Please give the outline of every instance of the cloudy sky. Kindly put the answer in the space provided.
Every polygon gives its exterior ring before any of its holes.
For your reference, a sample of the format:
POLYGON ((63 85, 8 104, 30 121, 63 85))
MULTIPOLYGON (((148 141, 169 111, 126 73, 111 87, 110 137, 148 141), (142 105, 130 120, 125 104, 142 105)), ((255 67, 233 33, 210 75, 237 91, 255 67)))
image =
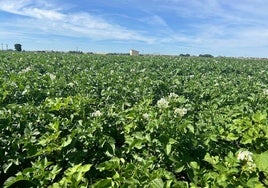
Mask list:
POLYGON ((127 52, 131 49, 136 49, 144 53, 169 54, 175 54, 188 53, 194 55, 208 53, 214 55, 268 57, 268 0, 262 0, 159 0, 79 0, 75 1, 67 0, 0 0, 0 42, 5 50, 7 43, 11 49, 15 43, 21 43, 24 50, 56 50, 65 51, 74 50, 98 52, 127 52))

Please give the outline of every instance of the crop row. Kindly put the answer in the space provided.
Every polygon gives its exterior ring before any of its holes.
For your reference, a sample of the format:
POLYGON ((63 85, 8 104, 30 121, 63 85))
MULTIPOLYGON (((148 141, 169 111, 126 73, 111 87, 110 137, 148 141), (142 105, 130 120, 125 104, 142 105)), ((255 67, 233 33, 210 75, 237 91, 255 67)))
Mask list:
POLYGON ((147 56, 114 56, 75 54, 1 52, 0 57, 0 164, 0 184, 6 187, 175 187, 268 187, 268 123, 267 119, 268 103, 268 60, 262 60, 223 58, 214 58, 147 56))

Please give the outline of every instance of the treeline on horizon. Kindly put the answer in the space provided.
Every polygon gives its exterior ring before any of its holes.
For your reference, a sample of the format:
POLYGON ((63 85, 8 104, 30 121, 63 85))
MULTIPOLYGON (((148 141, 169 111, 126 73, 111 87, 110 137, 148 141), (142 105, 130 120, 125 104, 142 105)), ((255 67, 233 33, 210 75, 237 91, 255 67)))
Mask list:
MULTIPOLYGON (((97 53, 91 52, 75 51, 67 51, 69 52, 61 51, 53 51, 55 50, 48 51, 44 50, 28 51, 24 50, 18 51, 20 50, 7 49, 9 50, 0 50, 3 51, 11 51, 28 52, 45 53, 62 53, 79 54, 95 54, 112 55, 131 55, 128 53, 97 53)), ((197 57, 196 55, 184 54, 178 54, 180 55, 175 55, 173 56, 188 57, 197 57)), ((210 54, 199 54, 198 57, 202 57, 213 58, 214 56, 210 54)), ((153 54, 139 54, 139 56, 144 56, 157 55, 161 55, 165 56, 165 54, 157 54, 151 53, 153 54)))

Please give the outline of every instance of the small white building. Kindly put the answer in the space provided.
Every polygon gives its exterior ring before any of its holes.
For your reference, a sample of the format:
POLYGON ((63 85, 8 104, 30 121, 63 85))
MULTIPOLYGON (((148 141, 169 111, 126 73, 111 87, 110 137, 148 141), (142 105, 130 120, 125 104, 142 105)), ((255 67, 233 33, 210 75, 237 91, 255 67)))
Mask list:
POLYGON ((134 56, 138 56, 139 55, 139 51, 138 51, 131 49, 130 51, 130 55, 134 56))

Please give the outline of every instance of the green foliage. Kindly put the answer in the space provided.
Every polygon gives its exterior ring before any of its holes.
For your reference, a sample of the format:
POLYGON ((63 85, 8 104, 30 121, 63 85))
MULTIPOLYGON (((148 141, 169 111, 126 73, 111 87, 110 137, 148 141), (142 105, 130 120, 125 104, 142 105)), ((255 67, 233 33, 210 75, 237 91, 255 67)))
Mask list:
POLYGON ((268 187, 268 122, 267 118, 268 94, 268 61, 224 58, 125 56, 107 55, 44 53, 25 53, 1 52, 0 59, 0 186, 7 187, 85 187, 196 187, 268 187))

